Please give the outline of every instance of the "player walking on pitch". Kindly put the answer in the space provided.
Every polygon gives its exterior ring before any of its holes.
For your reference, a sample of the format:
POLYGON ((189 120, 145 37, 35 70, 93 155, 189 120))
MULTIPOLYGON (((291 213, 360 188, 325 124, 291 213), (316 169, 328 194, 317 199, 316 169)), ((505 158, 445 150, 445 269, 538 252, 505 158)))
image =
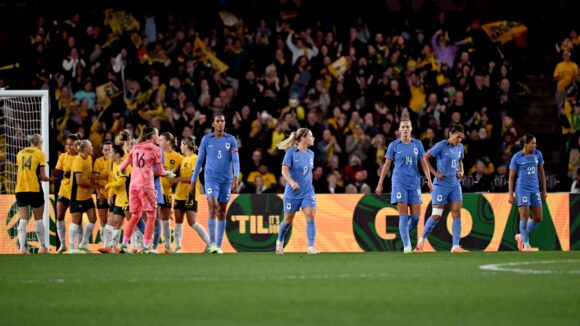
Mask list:
POLYGON ((300 128, 296 132, 292 132, 290 136, 277 145, 278 149, 286 151, 282 164, 282 175, 287 181, 285 188, 283 200, 284 210, 284 220, 280 225, 278 237, 276 244, 276 254, 284 254, 284 240, 297 211, 302 208, 306 218, 308 246, 307 254, 317 254, 319 253, 314 246, 316 234, 315 217, 316 205, 316 199, 312 182, 312 171, 314 168, 314 153, 308 147, 314 145, 314 138, 311 131, 306 128, 300 128))
POLYGON ((223 114, 219 113, 214 116, 212 124, 214 129, 212 133, 206 134, 202 139, 199 148, 199 156, 194 169, 191 179, 190 193, 195 194, 197 179, 203 165, 204 166, 205 190, 208 203, 209 216, 208 217, 208 231, 210 239, 210 246, 209 251, 212 253, 223 253, 221 247, 226 225, 225 215, 231 192, 237 188, 240 168, 237 141, 235 137, 229 134, 225 133, 225 118, 223 114))
POLYGON ((462 160, 464 156, 464 149, 461 143, 464 137, 464 131, 462 126, 453 124, 449 128, 448 139, 439 142, 426 153, 426 160, 434 156, 437 161, 437 170, 427 161, 430 170, 436 176, 434 184, 434 189, 432 193, 432 216, 427 220, 421 236, 417 244, 416 251, 422 252, 425 239, 435 226, 442 216, 444 205, 449 204, 453 220, 452 223, 452 245, 451 252, 456 253, 469 252, 459 246, 461 234, 461 219, 462 193, 459 181, 464 176, 464 169, 462 160))
POLYGON ((40 243, 39 254, 44 254, 48 253, 48 246, 46 240, 46 232, 43 220, 44 206, 45 205, 44 196, 40 181, 46 182, 50 181, 45 172, 46 159, 45 155, 41 150, 43 140, 40 134, 28 135, 30 146, 25 148, 18 152, 17 157, 17 166, 18 168, 16 186, 15 190, 18 209, 18 213, 20 218, 18 226, 18 237, 20 248, 20 253, 25 254, 29 253, 26 243, 27 228, 29 216, 29 209, 32 207, 33 216, 35 220, 36 234, 40 243))
POLYGON ((394 163, 392 178, 391 204, 396 204, 399 215, 399 229, 404 247, 404 253, 411 253, 412 250, 409 233, 415 228, 418 222, 422 203, 421 194, 421 179, 417 164, 419 160, 427 181, 428 186, 431 192, 434 189, 431 180, 429 166, 425 158, 425 152, 422 143, 418 140, 411 137, 412 125, 410 120, 406 119, 402 119, 399 126, 399 130, 401 134, 400 139, 394 141, 389 144, 385 157, 386 159, 381 172, 379 181, 375 191, 378 196, 382 193, 384 179, 392 164, 394 163))
POLYGON ((520 233, 515 236, 519 251, 538 251, 530 246, 529 241, 529 234, 535 230, 542 221, 542 204, 547 198, 546 182, 544 168, 544 160, 541 152, 537 148, 536 139, 533 135, 527 134, 521 139, 521 144, 522 150, 513 155, 510 165, 509 182, 509 204, 517 203, 520 218, 519 227, 520 233), (531 209, 533 218, 529 218, 531 209), (514 187, 515 189, 515 198, 514 195, 514 187))

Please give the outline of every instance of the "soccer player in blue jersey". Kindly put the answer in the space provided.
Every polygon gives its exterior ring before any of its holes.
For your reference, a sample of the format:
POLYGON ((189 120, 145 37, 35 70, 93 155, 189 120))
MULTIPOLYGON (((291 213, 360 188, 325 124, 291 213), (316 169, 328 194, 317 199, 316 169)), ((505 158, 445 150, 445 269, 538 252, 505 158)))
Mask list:
POLYGON ((520 233, 515 236, 519 251, 537 251, 537 248, 532 248, 529 243, 529 234, 535 230, 542 220, 542 204, 547 198, 546 182, 544 168, 544 160, 541 152, 536 149, 536 140, 533 135, 527 134, 521 139, 521 144, 522 150, 513 155, 509 168, 510 169, 509 178, 509 203, 512 204, 517 201, 518 211, 520 216, 519 229, 520 233), (533 218, 529 219, 531 209, 533 218), (515 189, 515 199, 514 196, 514 187, 515 189))
MULTIPOLYGON (((161 208, 165 203, 165 198, 163 194, 160 177, 157 173, 157 168, 158 167, 154 166, 154 181, 156 197, 157 209, 157 217, 155 221, 155 224, 153 237, 152 252, 154 253, 158 253, 157 248, 159 244, 161 235, 161 208)), ((161 153, 162 163, 165 164, 165 159, 164 152, 162 149, 161 153)))
POLYGON ((284 239, 287 233, 297 211, 301 208, 306 218, 308 247, 307 254, 319 254, 314 245, 316 233, 315 221, 316 201, 312 179, 312 171, 314 167, 314 153, 308 147, 314 145, 314 138, 311 131, 305 128, 300 128, 296 132, 292 132, 290 136, 278 144, 276 148, 286 151, 282 164, 282 175, 286 179, 287 183, 285 187, 283 203, 284 207, 284 220, 280 225, 278 237, 276 244, 276 254, 284 254, 284 239))
POLYGON ((394 164, 392 179, 391 204, 396 204, 399 215, 399 229, 404 246, 403 253, 411 253, 412 250, 409 233, 418 223, 422 201, 421 196, 421 181, 417 163, 420 161, 430 191, 434 190, 431 180, 429 166, 425 158, 425 152, 422 143, 418 140, 411 137, 412 127, 412 122, 408 119, 402 119, 399 126, 399 130, 401 134, 400 139, 391 142, 387 148, 387 152, 385 156, 386 160, 383 166, 378 184, 375 191, 378 196, 382 193, 384 179, 390 168, 391 164, 394 164))
POLYGON ((423 231, 416 248, 417 252, 423 252, 423 243, 427 236, 433 229, 442 216, 444 205, 449 204, 453 220, 452 225, 452 253, 469 252, 459 246, 461 231, 461 221, 462 193, 459 181, 464 176, 464 169, 462 160, 464 156, 464 149, 461 142, 465 136, 463 126, 452 124, 449 128, 448 139, 439 142, 426 153, 426 160, 435 156, 437 163, 437 170, 427 161, 430 170, 435 175, 434 188, 432 195, 432 216, 428 218, 423 231))
POLYGON ((190 193, 195 195, 195 187, 196 181, 203 165, 204 166, 205 188, 206 195, 208 202, 209 215, 208 220, 208 230, 210 238, 210 245, 209 252, 222 254, 221 246, 226 226, 226 222, 225 218, 227 205, 230 199, 231 191, 236 189, 238 185, 238 178, 240 169, 238 149, 236 138, 229 134, 225 133, 225 118, 223 114, 217 113, 213 119, 212 125, 214 129, 213 133, 206 134, 202 139, 198 150, 199 154, 191 180, 190 193))

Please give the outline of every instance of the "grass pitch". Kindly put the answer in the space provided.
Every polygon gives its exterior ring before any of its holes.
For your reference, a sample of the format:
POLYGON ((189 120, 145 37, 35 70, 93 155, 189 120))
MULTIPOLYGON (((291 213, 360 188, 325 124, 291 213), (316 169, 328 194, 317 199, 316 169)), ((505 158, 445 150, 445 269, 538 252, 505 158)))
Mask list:
POLYGON ((7 325, 145 325, 258 325, 338 325, 400 324, 491 325, 578 325, 580 321, 580 252, 496 253, 475 252, 467 254, 432 253, 405 255, 400 253, 322 254, 315 256, 292 254, 277 256, 272 253, 254 253, 215 255, 63 255, 0 256, 0 325, 7 325), (491 264, 493 268, 521 271, 484 271, 479 266, 491 264))

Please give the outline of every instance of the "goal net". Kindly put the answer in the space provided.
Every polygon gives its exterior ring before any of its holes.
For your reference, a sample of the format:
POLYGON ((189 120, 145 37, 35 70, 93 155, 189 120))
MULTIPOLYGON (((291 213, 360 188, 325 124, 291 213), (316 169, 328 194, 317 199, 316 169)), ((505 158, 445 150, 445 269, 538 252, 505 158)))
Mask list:
MULTIPOLYGON (((42 149, 48 161, 49 153, 49 90, 8 90, 0 89, 0 253, 19 253, 19 248, 17 231, 19 218, 15 195, 15 191, 17 172, 16 164, 18 152, 29 145, 27 136, 33 134, 40 134, 43 138, 42 149)), ((49 208, 53 207, 49 199, 49 185, 45 182, 41 182, 45 198, 45 209, 43 218, 46 234, 47 243, 52 253, 54 244, 50 236, 50 221, 49 208)), ((27 232, 27 246, 31 252, 36 252, 39 247, 34 220, 31 209, 27 232)), ((49 175, 48 163, 45 167, 46 175, 49 175)))

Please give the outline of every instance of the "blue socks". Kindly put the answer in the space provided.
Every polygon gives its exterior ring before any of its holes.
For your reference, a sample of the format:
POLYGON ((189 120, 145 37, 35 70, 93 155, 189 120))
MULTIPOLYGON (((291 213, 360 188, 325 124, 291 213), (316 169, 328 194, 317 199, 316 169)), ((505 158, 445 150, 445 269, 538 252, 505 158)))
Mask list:
POLYGON ((138 224, 137 222, 137 227, 142 234, 145 234, 145 229, 146 225, 143 219, 139 219, 138 224))
POLYGON ((461 231, 461 218, 459 217, 454 217, 452 223, 452 246, 459 246, 461 231))
POLYGON ((426 223, 422 234, 421 239, 426 239, 428 234, 431 232, 437 223, 432 217, 429 217, 426 223))
POLYGON ((540 223, 535 222, 533 219, 530 219, 527 224, 527 228, 528 236, 529 239, 529 234, 530 234, 538 227, 540 223))
POLYGON ((522 242, 526 245, 529 241, 527 226, 527 221, 525 220, 520 219, 519 222, 519 230, 522 242))
POLYGON ((316 229, 314 220, 307 220, 307 232, 308 246, 313 248, 316 235, 316 229))
POLYGON ((208 220, 208 231, 210 239, 210 243, 213 244, 217 243, 216 242, 216 218, 214 217, 209 217, 208 220))
POLYGON ((286 224, 283 220, 279 227, 279 231, 277 240, 280 242, 284 242, 285 237, 289 229, 291 224, 286 224))
POLYGON ((217 230, 216 245, 220 248, 221 248, 223 237, 226 227, 226 221, 225 219, 223 220, 218 220, 217 223, 217 230))
POLYGON ((409 229, 408 225, 410 221, 409 219, 409 215, 407 214, 401 214, 399 217, 399 228, 400 234, 404 247, 409 247, 410 245, 409 233, 409 229))
MULTIPOLYGON (((316 230, 315 221, 313 220, 307 220, 306 222, 307 226, 306 229, 308 244, 309 247, 313 247, 314 245, 316 234, 316 230)), ((277 239, 277 241, 282 242, 284 242, 285 237, 288 232, 290 228, 291 224, 286 224, 283 220, 279 227, 279 231, 277 239)))
POLYGON ((418 223, 420 218, 419 215, 411 215, 409 220, 408 223, 408 230, 410 233, 413 229, 414 230, 418 223))
POLYGON ((519 224, 519 229, 521 238, 523 243, 525 244, 529 244, 529 234, 535 230, 535 229, 541 224, 536 222, 532 219, 529 219, 529 221, 520 219, 519 224))
POLYGON ((158 245, 160 241, 161 233, 161 222, 159 218, 157 218, 155 222, 155 225, 153 237, 153 243, 152 245, 153 249, 157 249, 158 245))

